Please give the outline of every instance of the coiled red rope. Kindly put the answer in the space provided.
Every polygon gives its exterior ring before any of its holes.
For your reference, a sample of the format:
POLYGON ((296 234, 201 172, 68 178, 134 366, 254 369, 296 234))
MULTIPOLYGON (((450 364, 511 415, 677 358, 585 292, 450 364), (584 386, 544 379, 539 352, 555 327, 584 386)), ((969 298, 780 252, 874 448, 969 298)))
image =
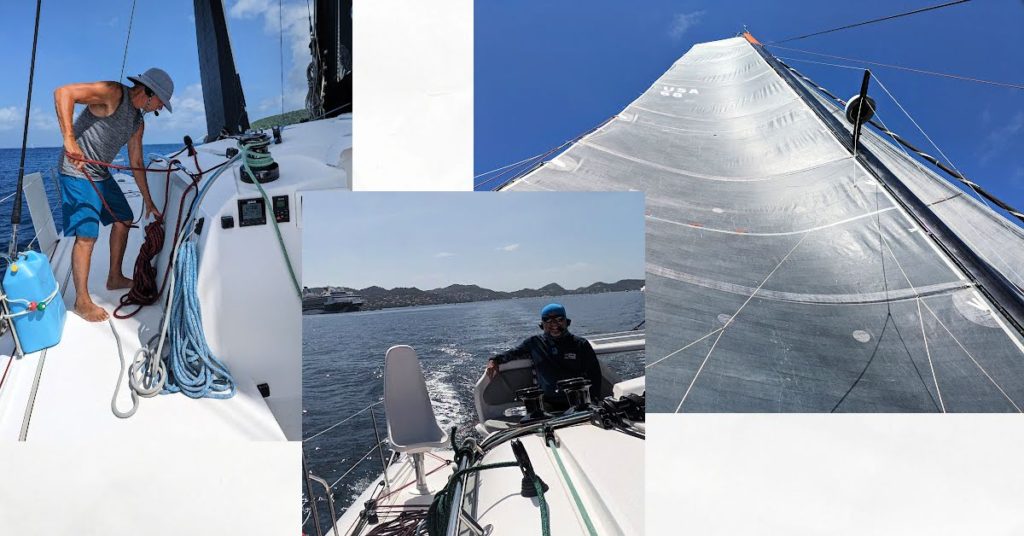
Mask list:
MULTIPOLYGON (((122 319, 130 318, 139 312, 144 306, 156 303, 166 286, 173 259, 169 258, 163 280, 157 285, 157 271, 153 261, 162 249, 165 241, 165 232, 162 218, 156 218, 144 227, 145 239, 135 260, 132 287, 119 299, 120 303, 112 313, 115 318, 122 319), (121 312, 124 307, 137 307, 129 312, 121 312)), ((166 168, 135 167, 112 164, 67 154, 67 158, 113 169, 150 172, 166 172, 164 202, 160 214, 165 214, 169 195, 170 177, 179 161, 171 159, 166 168)), ((192 178, 192 183, 183 191, 179 204, 173 243, 177 242, 181 226, 184 204, 189 192, 198 185, 200 179, 206 171, 200 169, 197 155, 193 150, 192 154, 197 174, 185 172, 192 178)), ((119 220, 89 175, 83 168, 83 172, 114 221, 119 220)), ((141 220, 141 214, 138 220, 133 221, 131 227, 137 227, 136 223, 141 220)), ((174 153, 171 158, 178 155, 186 149, 174 153)), ((210 170, 215 169, 225 164, 221 163, 210 170)))

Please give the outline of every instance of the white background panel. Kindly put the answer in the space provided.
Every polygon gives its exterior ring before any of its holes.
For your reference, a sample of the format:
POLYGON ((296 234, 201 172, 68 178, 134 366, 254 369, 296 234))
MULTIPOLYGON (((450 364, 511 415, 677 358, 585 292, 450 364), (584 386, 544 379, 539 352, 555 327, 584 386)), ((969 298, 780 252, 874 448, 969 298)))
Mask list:
POLYGON ((213 534, 235 534, 277 536, 299 534, 301 522, 301 444, 297 442, 248 442, 204 444, 151 438, 129 444, 11 443, 0 445, 0 522, 0 533, 24 535, 34 534, 91 536, 213 534))
POLYGON ((353 154, 353 190, 449 190, 472 191, 473 178, 473 0, 448 0, 441 2, 425 2, 413 0, 374 0, 357 2, 353 12, 353 154))
POLYGON ((734 535, 965 535, 1024 535, 1024 457, 1020 456, 1024 435, 1020 415, 921 415, 703 414, 675 415, 649 414, 646 480, 647 534, 734 535))

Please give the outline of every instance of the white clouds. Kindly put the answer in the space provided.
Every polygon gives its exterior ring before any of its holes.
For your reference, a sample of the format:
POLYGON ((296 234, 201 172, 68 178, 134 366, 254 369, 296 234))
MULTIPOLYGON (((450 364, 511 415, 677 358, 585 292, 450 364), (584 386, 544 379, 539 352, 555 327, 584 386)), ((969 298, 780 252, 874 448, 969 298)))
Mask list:
POLYGON ((46 110, 37 107, 32 109, 30 121, 31 123, 30 129, 51 132, 55 132, 59 131, 59 127, 54 110, 46 110))
MULTIPOLYGON (((280 12, 278 4, 269 0, 238 0, 228 10, 228 16, 243 19, 262 17, 264 21, 264 33, 276 38, 283 27, 286 60, 290 57, 291 67, 286 66, 284 95, 286 111, 304 108, 308 84, 306 76, 306 69, 311 60, 309 45, 309 12, 307 6, 301 3, 285 3, 280 12)), ((278 111, 279 97, 273 108, 264 109, 264 102, 260 103, 260 111, 278 111)))
POLYGON ((502 251, 509 252, 513 252, 519 249, 520 245, 520 244, 516 243, 515 244, 511 244, 497 248, 497 250, 502 251))
POLYGON ((18 108, 14 106, 0 108, 0 130, 9 130, 14 128, 23 121, 23 117, 18 108))
POLYGON ((231 17, 240 18, 250 18, 258 16, 266 12, 271 6, 270 0, 238 0, 233 6, 229 8, 228 13, 231 17))
POLYGON ((674 16, 669 31, 669 35, 673 40, 677 40, 681 39, 683 35, 698 23, 706 12, 702 10, 689 13, 679 13, 674 16))
MULTIPOLYGON (((47 111, 35 106, 32 110, 30 118, 30 131, 55 131, 59 130, 56 119, 52 110, 47 111)), ((0 131, 13 130, 21 130, 24 123, 24 113, 18 106, 0 107, 0 131)))
POLYGON ((276 113, 280 111, 280 106, 281 102, 279 96, 275 96, 262 99, 257 107, 257 110, 262 113, 276 113))
POLYGON ((174 113, 162 112, 158 118, 148 114, 146 122, 146 143, 160 142, 177 143, 183 135, 188 134, 198 141, 206 136, 206 125, 205 110, 201 84, 196 83, 176 92, 171 101, 174 113))
POLYGON ((1024 132, 1024 111, 1018 111, 1011 117, 1007 123, 998 128, 992 129, 984 144, 984 148, 981 152, 979 159, 982 164, 986 164, 1012 143, 1014 137, 1024 132))
POLYGON ((454 253, 446 252, 439 252, 434 255, 434 258, 443 258, 452 257, 456 255, 454 253))

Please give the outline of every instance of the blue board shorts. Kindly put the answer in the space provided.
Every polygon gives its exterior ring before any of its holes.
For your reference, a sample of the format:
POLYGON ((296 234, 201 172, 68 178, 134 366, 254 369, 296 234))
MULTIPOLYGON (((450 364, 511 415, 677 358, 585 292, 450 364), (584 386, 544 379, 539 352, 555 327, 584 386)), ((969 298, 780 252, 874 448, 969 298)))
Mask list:
POLYGON ((121 189, 113 178, 95 181, 95 190, 88 179, 60 174, 63 220, 63 228, 65 236, 78 236, 90 238, 98 237, 100 222, 105 226, 117 221, 130 222, 134 220, 134 215, 121 189), (115 219, 105 207, 97 194, 97 188, 116 217, 115 219))

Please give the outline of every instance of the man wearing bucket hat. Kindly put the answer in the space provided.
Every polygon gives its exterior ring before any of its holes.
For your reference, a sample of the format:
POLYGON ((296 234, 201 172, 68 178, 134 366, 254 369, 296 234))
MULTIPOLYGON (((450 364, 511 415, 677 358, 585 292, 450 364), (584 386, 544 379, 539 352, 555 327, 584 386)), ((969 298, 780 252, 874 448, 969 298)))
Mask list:
POLYGON ((84 162, 82 158, 110 164, 123 146, 127 143, 130 164, 143 201, 145 216, 161 217, 150 195, 143 163, 144 114, 151 112, 157 115, 163 107, 170 113, 174 83, 166 72, 157 68, 151 68, 141 75, 127 77, 134 83, 131 87, 112 81, 70 84, 57 88, 54 93, 56 113, 63 137, 63 152, 59 161, 64 235, 76 237, 72 255, 72 269, 76 295, 75 311, 86 320, 96 322, 108 319, 108 313, 93 302, 88 290, 88 281, 92 252, 99 233, 99 224, 112 225, 110 233, 110 267, 105 286, 111 290, 131 287, 133 281, 123 275, 122 265, 129 230, 134 217, 123 193, 105 165, 84 162), (84 110, 71 122, 76 104, 86 105, 84 110))
POLYGON ((487 375, 492 378, 499 374, 499 365, 515 359, 529 358, 533 363, 539 386, 544 391, 547 402, 556 402, 562 399, 562 395, 556 393, 556 385, 559 380, 581 377, 590 381, 591 400, 600 399, 601 381, 600 365, 590 343, 585 339, 571 334, 568 329, 572 321, 566 317, 566 310, 561 304, 553 303, 544 307, 541 311, 541 328, 543 333, 528 338, 515 348, 497 355, 489 360, 486 369, 487 375))

